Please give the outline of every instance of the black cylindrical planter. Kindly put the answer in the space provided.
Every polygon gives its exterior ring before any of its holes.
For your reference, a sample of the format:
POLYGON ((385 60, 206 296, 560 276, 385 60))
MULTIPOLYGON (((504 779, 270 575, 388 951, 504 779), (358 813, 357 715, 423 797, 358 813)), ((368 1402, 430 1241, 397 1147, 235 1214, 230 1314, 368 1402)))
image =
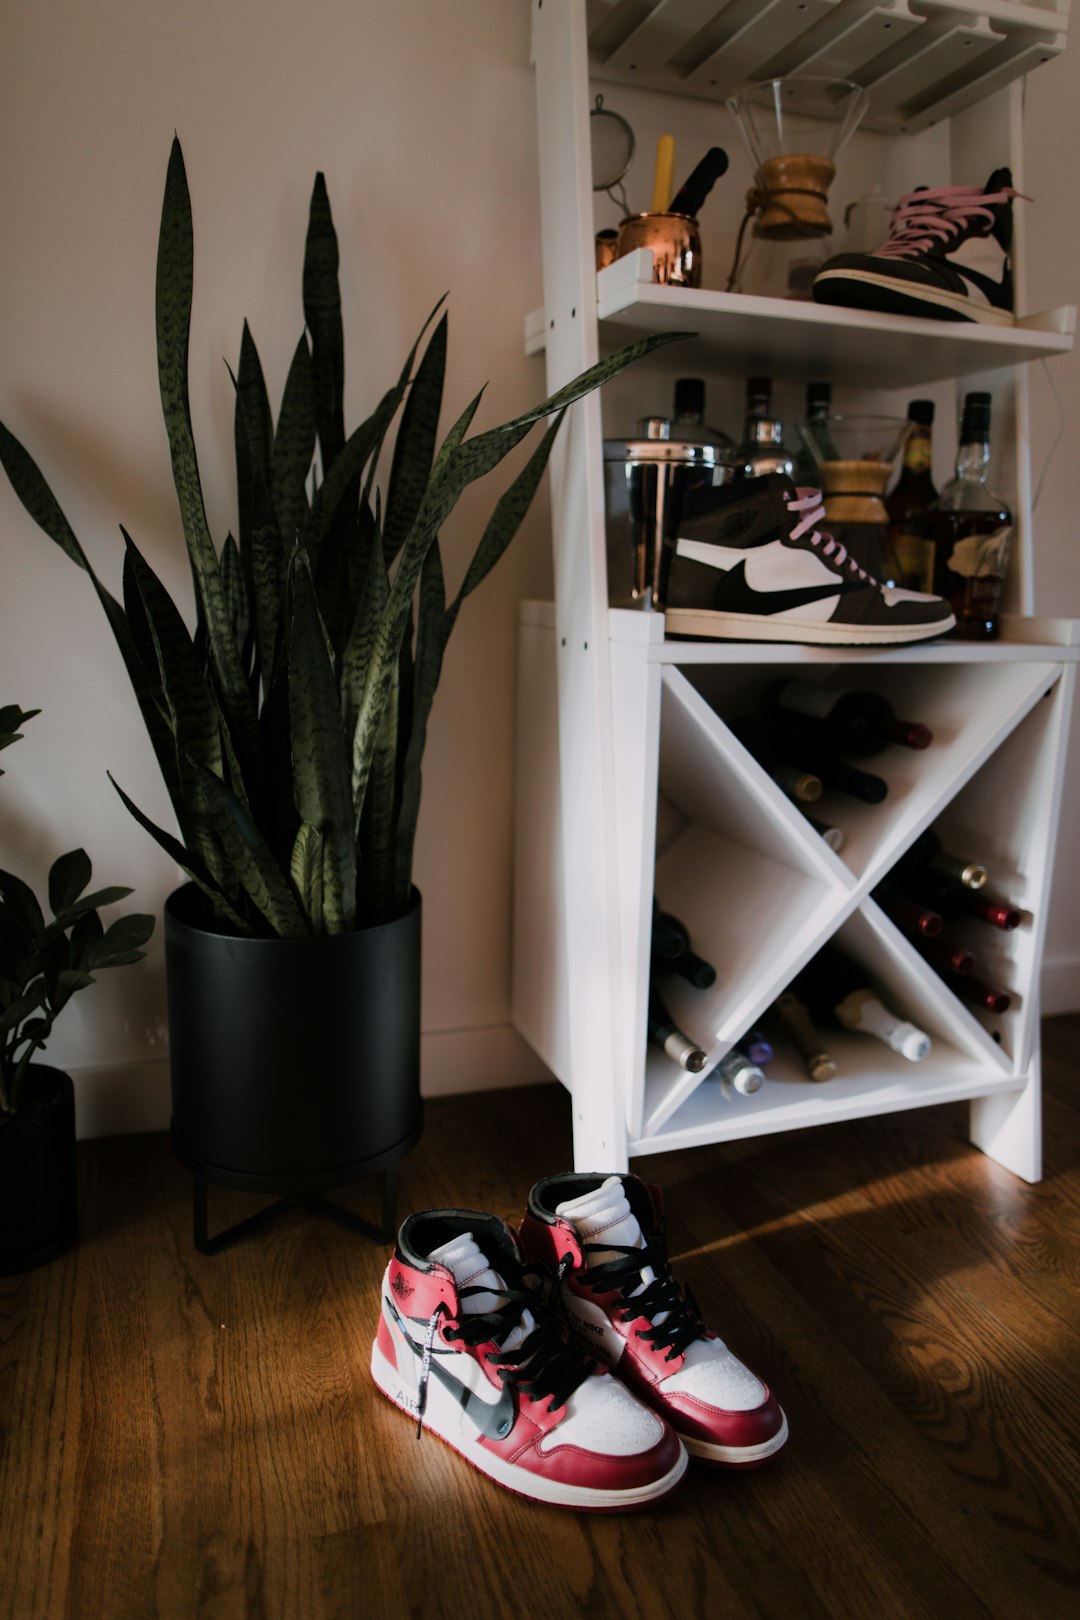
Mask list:
POLYGON ((421 899, 414 889, 411 910, 393 922, 340 935, 300 940, 234 938, 198 925, 198 892, 190 883, 170 895, 164 909, 174 1147, 184 1164, 211 1182, 252 1192, 315 1193, 342 1186, 391 1165, 419 1138, 422 1120, 419 1067, 421 899))
POLYGON ((74 1239, 76 1228, 75 1110, 73 1085, 68 1074, 46 1065, 29 1065, 20 1114, 0 1121, 0 1276, 26 1271, 54 1257, 74 1239))

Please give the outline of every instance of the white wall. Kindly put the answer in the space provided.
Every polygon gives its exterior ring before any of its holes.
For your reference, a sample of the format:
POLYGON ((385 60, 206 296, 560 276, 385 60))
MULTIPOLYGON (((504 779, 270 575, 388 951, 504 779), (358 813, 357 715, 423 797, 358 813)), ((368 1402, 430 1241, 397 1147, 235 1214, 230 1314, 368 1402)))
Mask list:
MULTIPOLYGON (((154 267, 162 188, 174 129, 183 145, 193 203, 196 251, 191 367, 192 409, 213 532, 219 541, 233 524, 231 389, 223 359, 236 360, 243 317, 250 318, 275 407, 302 324, 300 279, 308 200, 316 170, 325 171, 341 247, 348 421, 353 426, 393 380, 420 325, 442 293, 451 294, 446 422, 489 379, 476 427, 492 426, 543 396, 543 361, 523 358, 522 316, 541 301, 529 5, 508 0, 322 0, 306 7, 295 0, 44 1, 4 8, 0 20, 0 417, 33 451, 104 580, 119 594, 122 521, 185 603, 191 598, 157 393, 154 341, 154 267)), ((424 897, 424 1082, 427 1092, 525 1080, 546 1072, 508 1026, 513 643, 518 598, 551 593, 547 506, 540 500, 509 555, 462 612, 448 655, 429 742, 416 877, 424 897)), ((129 818, 105 777, 108 768, 155 820, 171 826, 169 806, 112 638, 87 580, 28 519, 0 478, 0 700, 44 710, 5 758, 0 793, 0 864, 41 883, 53 854, 84 844, 101 881, 134 885, 136 907, 157 913, 179 874, 129 818)), ((80 1120, 85 1131, 167 1122, 162 948, 158 938, 145 964, 109 974, 70 1005, 48 1048, 51 1061, 88 1072, 80 1077, 80 1120)), ((442 537, 448 584, 455 588, 489 507, 478 498, 465 500, 442 537)))
MULTIPOLYGON (((347 347, 347 413, 353 423, 395 375, 419 324, 444 290, 451 294, 450 406, 491 380, 477 426, 493 425, 543 392, 543 362, 522 357, 521 317, 541 302, 534 108, 527 0, 325 0, 303 7, 298 0, 41 1, 0 15, 0 417, 33 449, 104 579, 118 591, 122 521, 184 601, 187 577, 158 402, 153 341, 154 260, 162 184, 174 129, 183 143, 194 207, 196 250, 191 399, 212 527, 219 540, 232 523, 231 396, 223 359, 235 359, 243 317, 250 318, 275 404, 302 324, 299 269, 313 173, 324 169, 340 238, 347 347)), ((508 1025, 512 683, 516 601, 551 590, 546 505, 539 501, 510 555, 463 612, 448 658, 429 744, 416 876, 425 897, 424 1084, 428 1092, 528 1080, 543 1071, 508 1025)), ((83 843, 102 882, 130 882, 138 908, 158 912, 178 873, 128 818, 104 776, 107 767, 157 821, 171 816, 115 647, 86 580, 31 523, 0 480, 0 538, 5 586, 0 611, 0 700, 44 709, 6 759, 0 794, 0 863, 41 882, 53 854, 83 843)), ((84 1132, 166 1123, 164 979, 159 938, 144 964, 109 975, 71 1005, 49 1048, 52 1060, 78 1071, 84 1132)), ((1080 45, 1033 77, 1028 97, 1029 283, 1033 308, 1078 298, 1080 45)), ((1080 359, 1053 362, 1069 425, 1046 479, 1038 514, 1039 611, 1080 616, 1080 573, 1074 553, 1080 494, 1080 359)), ((1053 1005, 1080 1006, 1080 876, 1070 838, 1080 800, 1080 768, 1073 766, 1049 951, 1053 1005)), ((448 576, 456 583, 487 506, 466 501, 443 536, 448 576)), ((1037 368, 1031 389, 1037 440, 1047 444, 1056 429, 1056 404, 1037 368)))

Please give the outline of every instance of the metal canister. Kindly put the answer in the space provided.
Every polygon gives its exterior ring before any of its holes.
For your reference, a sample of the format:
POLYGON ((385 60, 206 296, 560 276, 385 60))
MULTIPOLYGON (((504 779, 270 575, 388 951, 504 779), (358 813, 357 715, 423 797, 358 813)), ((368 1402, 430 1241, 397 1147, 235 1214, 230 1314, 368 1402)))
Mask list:
POLYGON ((668 417, 645 417, 638 422, 636 438, 604 440, 606 535, 609 603, 613 606, 662 611, 666 602, 667 582, 680 521, 693 513, 707 491, 733 480, 735 473, 730 443, 717 442, 704 428, 702 438, 672 437, 672 423, 668 417))

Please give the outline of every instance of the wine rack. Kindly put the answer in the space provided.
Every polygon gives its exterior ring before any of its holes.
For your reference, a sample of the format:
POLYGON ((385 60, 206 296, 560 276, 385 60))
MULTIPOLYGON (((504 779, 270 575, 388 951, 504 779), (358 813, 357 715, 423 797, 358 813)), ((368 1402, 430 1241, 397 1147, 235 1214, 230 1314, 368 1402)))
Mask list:
MULTIPOLYGON (((540 129, 545 308, 527 321, 527 343, 544 349, 552 388, 625 336, 622 328, 696 327, 695 361, 739 373, 752 355, 755 368, 805 378, 827 353, 830 377, 909 388, 942 377, 943 352, 955 375, 1008 377, 1019 537, 1011 616, 1000 641, 980 646, 947 640, 881 650, 665 640, 663 616, 609 609, 605 576, 601 402, 592 396, 575 407, 551 464, 555 602, 522 604, 519 634, 515 833, 513 1022, 572 1094, 577 1168, 624 1168, 632 1156, 960 1099, 971 1101, 971 1140, 1025 1178, 1040 1176, 1038 986, 1080 625, 1021 616, 1030 609, 1032 562, 1021 362, 1071 344, 1071 312, 1058 311, 1000 335, 846 311, 769 307, 770 300, 651 287, 638 263, 593 273, 588 129, 590 36, 582 0, 535 0, 533 21, 540 129), (925 753, 892 746, 869 765, 889 783, 883 804, 825 796, 813 813, 844 826, 845 845, 835 853, 739 742, 730 723, 754 707, 768 682, 790 674, 868 687, 935 732, 925 753), (874 891, 927 827, 992 868, 991 885, 1025 910, 1024 926, 981 943, 979 971, 1013 992, 1008 1011, 995 1016, 959 999, 875 900, 874 891), (865 1035, 828 1032, 837 1077, 814 1084, 782 1038, 759 1092, 729 1098, 710 1071, 828 940, 840 943, 895 1010, 931 1035, 931 1056, 916 1065, 865 1035), (675 1020, 708 1054, 706 1070, 692 1075, 645 1040, 653 898, 687 923, 695 949, 717 968, 716 984, 701 991, 670 975, 660 987, 675 1020)), ((961 116, 952 144, 958 153, 985 138, 978 105, 961 116)), ((710 9, 674 4, 664 13, 678 19, 710 9)), ((603 25, 602 7, 589 9, 593 33, 603 25)))

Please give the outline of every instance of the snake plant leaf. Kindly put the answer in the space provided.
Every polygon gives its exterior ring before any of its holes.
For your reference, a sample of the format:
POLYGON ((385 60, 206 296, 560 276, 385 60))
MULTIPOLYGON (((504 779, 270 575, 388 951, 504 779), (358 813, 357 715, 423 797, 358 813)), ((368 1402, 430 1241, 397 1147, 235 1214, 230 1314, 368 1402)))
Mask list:
POLYGON ((339 933, 356 927, 356 852, 345 743, 337 684, 306 558, 297 553, 290 576, 291 611, 288 636, 288 678, 295 806, 302 820, 317 828, 325 842, 323 898, 323 915, 328 933, 339 933))
POLYGON ((300 827, 294 843, 290 863, 290 876, 313 934, 320 935, 324 932, 323 915, 323 873, 324 841, 316 828, 305 822, 300 827))
MULTIPOLYGON (((367 577, 358 601, 355 619, 339 667, 340 702, 345 734, 351 736, 354 729, 381 620, 391 589, 385 556, 385 547, 379 543, 377 528, 375 542, 369 549, 367 577)), ((359 805, 354 805, 355 815, 359 817, 359 805)))
POLYGON ((299 543, 312 559, 316 559, 320 543, 343 505, 347 494, 358 487, 358 481, 365 467, 375 456, 398 404, 398 392, 396 388, 387 391, 372 414, 352 432, 335 460, 324 472, 323 481, 300 527, 299 543))
POLYGON ((237 373, 232 377, 235 393, 234 416, 234 449, 237 473, 238 525, 240 552, 246 562, 252 532, 258 520, 255 503, 255 492, 258 487, 267 492, 271 486, 271 468, 273 445, 273 421, 261 362, 247 320, 243 326, 237 373))
POLYGON ((303 938, 309 932, 290 885, 247 809, 218 777, 194 761, 206 797, 207 805, 225 853, 241 887, 275 936, 283 938, 303 938))
POLYGON ((344 345, 339 284, 339 250, 324 175, 317 173, 310 202, 302 281, 304 317, 311 335, 315 414, 325 469, 340 455, 345 442, 343 411, 344 375, 344 345))
POLYGON ((397 790, 397 769, 399 712, 400 664, 395 663, 375 737, 361 830, 361 858, 364 865, 367 920, 374 922, 396 914, 401 909, 395 902, 395 805, 397 790))
POLYGON ((445 618, 445 589, 440 550, 437 539, 430 548, 422 568, 419 592, 412 700, 407 743, 402 769, 401 795, 395 856, 396 901, 400 908, 407 903, 411 882, 412 864, 422 785, 422 758, 426 742, 428 718, 441 670, 446 639, 445 618))
POLYGON ((125 579, 133 588, 125 591, 128 598, 136 591, 152 638, 160 683, 168 706, 179 759, 189 754, 221 776, 223 772, 221 743, 222 717, 198 659, 188 631, 170 596, 127 532, 123 530, 125 545, 125 579))
POLYGON ((306 336, 302 335, 295 349, 286 382, 273 443, 271 471, 271 494, 279 532, 287 552, 291 550, 302 520, 308 509, 306 482, 315 452, 316 435, 313 372, 306 336))
POLYGON ((524 468, 498 501, 456 596, 447 612, 446 637, 450 634, 464 598, 478 586, 500 559, 517 533, 534 497, 548 462, 555 438, 565 415, 565 409, 559 412, 524 468))
MULTIPOLYGON (((209 899, 216 913, 240 935, 249 935, 252 931, 245 919, 233 905, 225 888, 205 866, 175 837, 158 826, 140 809, 108 772, 111 784, 131 816, 188 877, 209 899)), ((234 874, 230 872, 230 879, 234 881, 234 874)))
POLYGON ((444 314, 432 335, 408 392, 396 436, 387 493, 387 506, 383 540, 388 562, 396 557, 414 521, 427 484, 433 462, 443 395, 449 318, 444 314))
POLYGON ((53 862, 48 875, 48 894, 50 909, 55 916, 73 905, 89 884, 92 874, 92 865, 84 849, 79 848, 59 857, 53 862))
POLYGON ((251 754, 257 749, 257 733, 255 712, 235 644, 216 554, 207 523, 189 407, 187 369, 193 274, 193 235, 190 200, 180 142, 174 138, 167 173, 158 244, 156 305, 159 386, 176 490, 200 611, 217 680, 238 737, 251 754))
POLYGON ((220 562, 223 586, 233 628, 234 637, 243 667, 247 668, 251 631, 249 594, 240 552, 232 533, 227 536, 221 551, 220 562))
POLYGON ((26 932, 32 945, 44 933, 45 921, 40 905, 32 889, 24 881, 13 874, 0 870, 0 895, 16 921, 26 932))

